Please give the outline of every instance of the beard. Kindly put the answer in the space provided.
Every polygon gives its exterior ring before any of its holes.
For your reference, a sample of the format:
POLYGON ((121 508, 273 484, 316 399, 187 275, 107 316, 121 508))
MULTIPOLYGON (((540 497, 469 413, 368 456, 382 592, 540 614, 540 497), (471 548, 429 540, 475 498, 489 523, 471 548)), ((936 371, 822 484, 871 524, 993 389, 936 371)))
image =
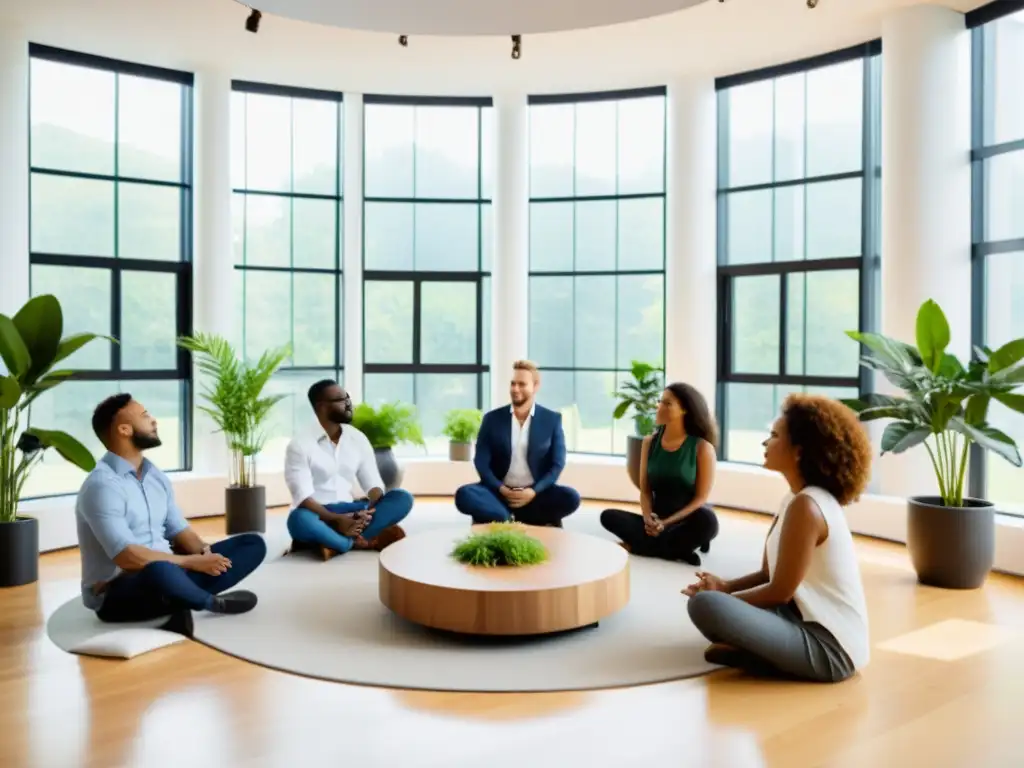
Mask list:
POLYGON ((331 422, 336 424, 343 425, 350 424, 353 417, 353 413, 351 409, 343 408, 331 411, 328 416, 331 422))
POLYGON ((132 442, 135 448, 141 451, 158 447, 162 445, 162 441, 156 432, 149 434, 134 433, 132 436, 132 442))
POLYGON ((529 400, 529 396, 522 394, 515 394, 511 396, 511 401, 513 405, 518 406, 522 405, 529 400))

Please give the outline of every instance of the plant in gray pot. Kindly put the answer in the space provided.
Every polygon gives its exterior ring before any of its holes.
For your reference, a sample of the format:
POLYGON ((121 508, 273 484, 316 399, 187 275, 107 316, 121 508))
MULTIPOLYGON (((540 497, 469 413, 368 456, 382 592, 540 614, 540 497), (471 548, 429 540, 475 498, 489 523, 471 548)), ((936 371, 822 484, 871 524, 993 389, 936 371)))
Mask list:
POLYGON ((655 426, 654 419, 660 397, 664 388, 662 377, 663 369, 641 361, 632 361, 631 380, 624 382, 615 394, 619 401, 613 413, 613 418, 617 420, 622 418, 631 411, 634 424, 635 434, 627 437, 627 471, 632 482, 639 490, 640 484, 639 471, 643 440, 647 436, 653 434, 655 426))
POLYGON ((178 339, 178 344, 197 356, 198 368, 210 378, 202 394, 208 404, 198 408, 210 416, 220 432, 224 434, 230 455, 229 484, 225 491, 226 532, 230 535, 246 532, 266 532, 266 488, 257 482, 256 459, 267 441, 263 427, 273 408, 285 395, 264 396, 263 391, 272 376, 292 352, 289 345, 266 351, 258 360, 251 364, 240 359, 228 341, 219 335, 202 333, 178 339))
POLYGON ((95 459, 86 447, 69 434, 28 426, 22 431, 22 422, 30 423, 31 405, 41 394, 55 388, 71 376, 71 370, 53 370, 56 365, 95 339, 115 340, 98 334, 80 333, 63 337, 63 316, 60 303, 52 294, 33 297, 12 317, 0 314, 0 354, 7 372, 0 376, 0 587, 10 587, 33 583, 38 580, 39 538, 38 520, 18 514, 19 501, 28 475, 42 460, 47 449, 52 448, 67 461, 87 472, 95 468, 95 459))
POLYGON ((404 476, 404 470, 394 456, 393 447, 400 443, 409 443, 426 447, 415 408, 410 405, 398 402, 381 404, 377 409, 366 403, 361 403, 354 407, 352 425, 366 435, 374 450, 379 472, 385 485, 385 492, 400 487, 404 476))
POLYGON ((449 459, 452 461, 467 462, 471 461, 473 444, 481 426, 483 414, 479 409, 455 409, 445 413, 445 424, 442 431, 449 439, 449 459))
POLYGON ((970 445, 976 444, 1020 468, 1022 459, 1013 439, 987 422, 989 406, 994 399, 1014 411, 1024 413, 1024 396, 1013 393, 1024 381, 1024 339, 1013 340, 994 351, 976 347, 967 367, 946 350, 951 338, 947 320, 939 305, 929 299, 918 309, 915 346, 872 333, 846 332, 871 352, 862 358, 862 364, 877 371, 904 393, 899 398, 874 393, 864 398, 842 401, 859 413, 860 420, 891 419, 882 436, 882 453, 899 453, 922 444, 928 452, 937 480, 939 495, 912 496, 908 501, 908 548, 920 583, 954 589, 974 589, 983 584, 994 563, 995 507, 990 501, 965 497, 964 489, 970 445))

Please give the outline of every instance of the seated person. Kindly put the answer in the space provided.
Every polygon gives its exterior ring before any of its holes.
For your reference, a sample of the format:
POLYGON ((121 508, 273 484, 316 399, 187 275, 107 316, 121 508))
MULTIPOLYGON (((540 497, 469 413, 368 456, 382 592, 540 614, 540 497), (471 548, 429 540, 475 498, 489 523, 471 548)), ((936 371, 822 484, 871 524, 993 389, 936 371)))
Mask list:
POLYGON ((367 437, 351 424, 353 413, 351 397, 333 380, 326 379, 313 384, 308 391, 308 398, 321 428, 316 436, 294 438, 287 447, 284 474, 294 507, 286 522, 293 541, 293 550, 311 547, 317 549, 324 560, 354 549, 380 550, 406 535, 398 523, 408 515, 413 505, 413 496, 400 488, 385 492, 373 449, 367 437), (354 501, 352 491, 355 480, 366 492, 366 497, 354 501))
POLYGON ((495 409, 484 415, 477 439, 474 462, 481 482, 458 488, 454 503, 460 512, 470 516, 475 523, 500 522, 512 519, 531 525, 562 527, 562 520, 579 508, 580 496, 574 489, 556 484, 566 462, 566 449, 561 414, 536 404, 535 397, 541 380, 536 365, 528 361, 517 361, 514 365, 510 389, 511 405, 495 409))
POLYGON ((245 590, 226 592, 259 567, 268 552, 263 537, 254 533, 240 534, 209 545, 189 526, 175 502, 171 484, 167 476, 142 455, 145 450, 161 446, 155 419, 129 394, 118 394, 103 401, 95 410, 92 420, 93 431, 108 450, 84 481, 76 499, 76 520, 83 572, 82 583, 83 602, 104 622, 138 622, 169 616, 164 628, 192 636, 192 610, 206 610, 217 613, 234 614, 250 611, 257 604, 257 596, 245 590))
POLYGON ((644 437, 640 463, 640 503, 642 514, 615 509, 605 510, 601 516, 601 525, 621 539, 624 548, 636 555, 654 557, 700 565, 698 549, 706 553, 719 530, 717 515, 707 503, 716 468, 717 427, 704 398, 694 387, 682 383, 673 383, 665 389, 658 404, 655 420, 658 427, 653 436, 644 437))
POLYGON ((797 394, 788 396, 765 444, 764 466, 782 474, 790 488, 768 533, 760 570, 730 582, 708 573, 697 573, 698 581, 683 590, 689 596, 688 613, 698 629, 712 644, 704 654, 708 662, 736 667, 756 674, 822 682, 839 682, 851 676, 869 661, 868 615, 854 542, 842 509, 861 495, 870 477, 872 446, 858 416, 841 402, 820 396, 797 394))

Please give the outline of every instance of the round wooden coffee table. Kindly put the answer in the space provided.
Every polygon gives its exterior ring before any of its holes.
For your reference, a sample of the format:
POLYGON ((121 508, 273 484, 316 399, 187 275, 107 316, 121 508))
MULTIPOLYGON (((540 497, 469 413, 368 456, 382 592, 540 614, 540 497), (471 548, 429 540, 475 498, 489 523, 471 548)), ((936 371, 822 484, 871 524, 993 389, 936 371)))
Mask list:
POLYGON ((447 529, 408 536, 383 550, 379 559, 379 595, 383 604, 406 620, 432 628, 465 634, 515 636, 547 634, 589 626, 625 607, 629 598, 629 578, 628 555, 619 545, 599 538, 555 528, 526 526, 526 533, 541 540, 548 550, 548 560, 540 565, 517 567, 485 567, 460 564, 449 555, 455 544, 470 532, 466 529, 447 529))

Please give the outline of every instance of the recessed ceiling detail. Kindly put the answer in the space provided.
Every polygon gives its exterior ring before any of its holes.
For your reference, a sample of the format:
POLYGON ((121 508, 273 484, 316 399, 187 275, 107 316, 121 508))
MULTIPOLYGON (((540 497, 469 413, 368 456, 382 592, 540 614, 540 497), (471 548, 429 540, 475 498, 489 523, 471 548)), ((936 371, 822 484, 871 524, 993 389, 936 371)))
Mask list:
POLYGON ((533 34, 597 27, 655 17, 699 4, 706 0, 246 0, 246 3, 268 15, 275 15, 320 24, 352 29, 399 34, 451 36, 533 34))

